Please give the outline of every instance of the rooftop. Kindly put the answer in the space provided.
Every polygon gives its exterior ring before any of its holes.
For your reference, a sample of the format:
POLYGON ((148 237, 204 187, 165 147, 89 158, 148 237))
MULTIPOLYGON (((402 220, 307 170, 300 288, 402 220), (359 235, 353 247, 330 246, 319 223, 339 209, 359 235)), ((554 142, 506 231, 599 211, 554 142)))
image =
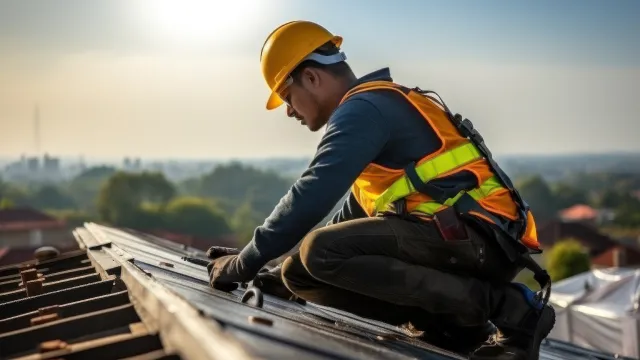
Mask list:
POLYGON ((565 209, 560 212, 560 216, 564 219, 571 220, 582 220, 595 219, 598 215, 598 210, 595 209, 587 205, 579 204, 565 209))
MULTIPOLYGON (((395 327, 313 304, 283 300, 261 292, 250 283, 229 294, 208 287, 208 277, 205 267, 181 260, 186 256, 207 260, 203 251, 154 236, 92 224, 74 230, 74 235, 81 249, 61 254, 50 260, 29 262, 0 267, 0 357, 27 359, 105 359, 134 357, 141 359, 462 359, 460 355, 453 354, 412 337, 395 327)), ((540 359, 613 359, 614 356, 580 348, 564 342, 549 340, 544 342, 540 359)))
POLYGON ((34 209, 27 207, 10 207, 12 208, 0 209, 0 231, 21 231, 33 229, 38 229, 61 228, 65 226, 65 222, 57 219, 49 215, 34 209))
POLYGON ((58 221, 57 219, 51 216, 37 210, 27 207, 10 207, 12 208, 0 209, 0 224, 5 224, 17 222, 37 222, 54 221, 58 221))

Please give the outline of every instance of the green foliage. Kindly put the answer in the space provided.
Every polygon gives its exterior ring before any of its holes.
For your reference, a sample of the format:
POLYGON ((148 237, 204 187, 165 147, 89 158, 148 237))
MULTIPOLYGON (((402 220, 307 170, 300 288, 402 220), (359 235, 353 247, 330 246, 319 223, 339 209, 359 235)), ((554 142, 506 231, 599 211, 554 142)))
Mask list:
MULTIPOLYGON (((175 186, 158 173, 130 174, 119 172, 114 168, 105 166, 91 168, 67 182, 43 185, 36 183, 12 183, 0 180, 0 206, 31 206, 56 213, 73 225, 80 225, 85 221, 101 221, 115 225, 134 228, 142 231, 160 229, 196 235, 224 234, 231 230, 244 243, 250 240, 256 227, 260 225, 290 188, 293 180, 271 171, 264 171, 237 163, 232 163, 217 167, 205 176, 185 180, 175 186), (178 188, 182 198, 176 198, 178 188)), ((617 216, 614 224, 607 224, 621 230, 640 229, 640 202, 631 196, 632 192, 640 190, 640 175, 621 173, 587 173, 567 170, 563 167, 554 173, 544 161, 538 163, 537 168, 527 161, 520 164, 531 174, 540 173, 545 175, 545 180, 540 176, 532 176, 518 182, 518 188, 531 207, 539 225, 556 216, 558 210, 580 203, 613 209, 617 216)), ((571 160, 562 164, 571 165, 571 160)), ((328 219, 321 221, 322 226, 328 219)))
POLYGON ((101 220, 114 225, 142 229, 147 229, 157 224, 160 225, 162 216, 158 214, 162 211, 149 211, 155 205, 161 208, 175 196, 176 191, 173 185, 160 173, 145 172, 137 174, 122 172, 116 172, 105 184, 100 191, 98 199, 98 210, 101 220))
POLYGON ((262 224, 265 217, 254 209, 249 201, 247 201, 240 206, 234 214, 231 220, 231 224, 237 237, 239 242, 246 245, 252 238, 256 227, 262 224))
POLYGON ((225 217, 224 213, 211 202, 200 198, 190 197, 174 198, 164 209, 164 228, 170 231, 202 237, 209 238, 225 235, 232 233, 231 229, 225 217))
POLYGON ((53 185, 45 185, 36 190, 30 197, 28 204, 36 208, 47 209, 70 209, 75 208, 75 203, 72 197, 58 187, 53 185))
POLYGON ((15 206, 12 200, 11 200, 7 198, 0 198, 0 209, 7 209, 15 206))
POLYGON ((1 189, 0 198, 5 199, 13 205, 11 206, 22 206, 29 205, 30 196, 27 190, 24 186, 19 186, 15 184, 5 184, 5 186, 1 189))
POLYGON ((640 227, 640 200, 628 195, 623 197, 619 205, 615 210, 616 216, 614 223, 620 226, 627 228, 631 228, 640 227))
POLYGON ((556 199, 550 187, 542 177, 538 176, 534 176, 527 179, 517 186, 518 189, 523 198, 529 205, 537 221, 541 222, 555 217, 558 210, 556 199))
POLYGON ((273 172, 262 171, 236 163, 218 166, 210 173, 195 181, 189 180, 188 194, 208 198, 220 199, 235 206, 233 211, 237 210, 245 201, 250 201, 255 211, 266 216, 272 211, 274 207, 290 187, 292 182, 273 172))
POLYGON ((586 191, 575 187, 567 183, 559 183, 554 186, 552 192, 556 209, 561 210, 579 204, 587 204, 590 202, 589 197, 586 191))
POLYGON ((585 272, 590 270, 590 259, 588 254, 583 248, 581 244, 575 240, 571 239, 567 239, 557 243, 550 249, 549 249, 546 257, 547 261, 547 269, 553 281, 557 281, 585 272))
POLYGON ((95 209, 99 192, 109 178, 117 172, 114 167, 100 166, 98 167, 93 167, 86 170, 71 180, 66 187, 68 192, 73 199, 78 208, 91 211, 95 209))
POLYGON ((596 202, 596 206, 603 208, 616 208, 622 203, 625 195, 618 190, 609 188, 604 191, 604 192, 600 194, 598 201, 596 202))

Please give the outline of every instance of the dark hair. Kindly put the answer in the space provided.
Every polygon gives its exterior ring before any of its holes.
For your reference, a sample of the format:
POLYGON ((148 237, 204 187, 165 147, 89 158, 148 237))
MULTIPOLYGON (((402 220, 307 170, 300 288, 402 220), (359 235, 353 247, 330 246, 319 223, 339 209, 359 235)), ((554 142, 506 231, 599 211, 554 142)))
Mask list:
MULTIPOLYGON (((344 61, 337 63, 327 65, 321 64, 312 60, 305 60, 296 67, 291 73, 291 77, 297 82, 302 72, 305 68, 314 68, 323 70, 331 74, 336 77, 347 77, 353 75, 352 68, 344 61)), ((318 48, 313 52, 322 55, 331 55, 338 54, 340 50, 333 42, 329 41, 318 48)))

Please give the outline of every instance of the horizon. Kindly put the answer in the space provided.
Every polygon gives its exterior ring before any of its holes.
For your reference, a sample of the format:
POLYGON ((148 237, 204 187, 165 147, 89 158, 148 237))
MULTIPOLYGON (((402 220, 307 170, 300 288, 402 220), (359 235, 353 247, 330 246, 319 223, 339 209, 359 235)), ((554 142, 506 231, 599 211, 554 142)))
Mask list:
POLYGON ((0 89, 0 133, 9 134, 0 145, 0 157, 45 150, 53 156, 120 159, 127 156, 145 158, 206 159, 312 157, 323 131, 312 133, 284 114, 283 108, 268 112, 263 107, 269 92, 260 73, 258 54, 264 40, 274 27, 292 19, 309 19, 344 37, 343 49, 357 76, 388 66, 396 82, 436 90, 453 110, 472 120, 496 156, 557 156, 588 153, 640 153, 638 114, 640 103, 633 97, 640 92, 640 26, 634 14, 640 13, 640 1, 618 1, 615 7, 596 1, 559 3, 548 0, 527 4, 499 1, 481 5, 472 1, 442 2, 412 0, 368 6, 365 0, 316 2, 238 0, 222 6, 204 1, 109 1, 53 0, 45 2, 27 1, 0 3, 0 83, 7 84, 0 89), (36 135, 33 115, 37 103, 39 110, 39 130, 36 135), (420 33, 423 41, 408 41, 409 33, 420 33))
MULTIPOLYGON (((31 158, 36 157, 41 159, 46 154, 53 158, 57 158, 64 162, 74 162, 81 159, 86 163, 103 163, 107 164, 118 163, 122 163, 126 157, 133 160, 139 159, 142 162, 146 163, 161 162, 221 162, 228 163, 236 161, 242 162, 261 161, 304 161, 311 160, 313 155, 287 156, 269 156, 223 157, 172 157, 168 156, 160 157, 129 156, 115 157, 68 156, 68 155, 59 156, 55 154, 45 152, 40 155, 23 154, 14 156, 4 155, 0 155, 0 163, 19 161, 22 155, 26 158, 31 158)), ((596 152, 546 153, 541 154, 531 153, 492 154, 495 158, 510 159, 520 158, 523 159, 529 158, 552 159, 594 157, 640 157, 640 151, 631 150, 627 151, 621 150, 622 151, 596 152)))

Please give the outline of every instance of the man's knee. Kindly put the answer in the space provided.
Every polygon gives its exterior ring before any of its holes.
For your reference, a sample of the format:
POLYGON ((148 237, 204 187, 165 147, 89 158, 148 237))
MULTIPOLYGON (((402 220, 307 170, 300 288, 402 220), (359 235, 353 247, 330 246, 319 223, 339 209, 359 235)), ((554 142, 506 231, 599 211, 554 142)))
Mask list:
POLYGON ((289 290, 295 294, 310 288, 313 288, 316 281, 310 274, 302 263, 300 253, 297 253, 287 258, 282 264, 281 273, 283 283, 289 290))
POLYGON ((281 271, 282 280, 284 284, 290 291, 294 292, 295 288, 297 274, 295 261, 293 257, 289 256, 284 260, 282 264, 281 271))
POLYGON ((338 260, 334 254, 335 252, 332 246, 335 234, 326 228, 322 228, 310 232, 303 240, 300 247, 300 257, 302 264, 308 272, 315 278, 321 280, 325 280, 327 276, 335 267, 334 263, 338 260))

